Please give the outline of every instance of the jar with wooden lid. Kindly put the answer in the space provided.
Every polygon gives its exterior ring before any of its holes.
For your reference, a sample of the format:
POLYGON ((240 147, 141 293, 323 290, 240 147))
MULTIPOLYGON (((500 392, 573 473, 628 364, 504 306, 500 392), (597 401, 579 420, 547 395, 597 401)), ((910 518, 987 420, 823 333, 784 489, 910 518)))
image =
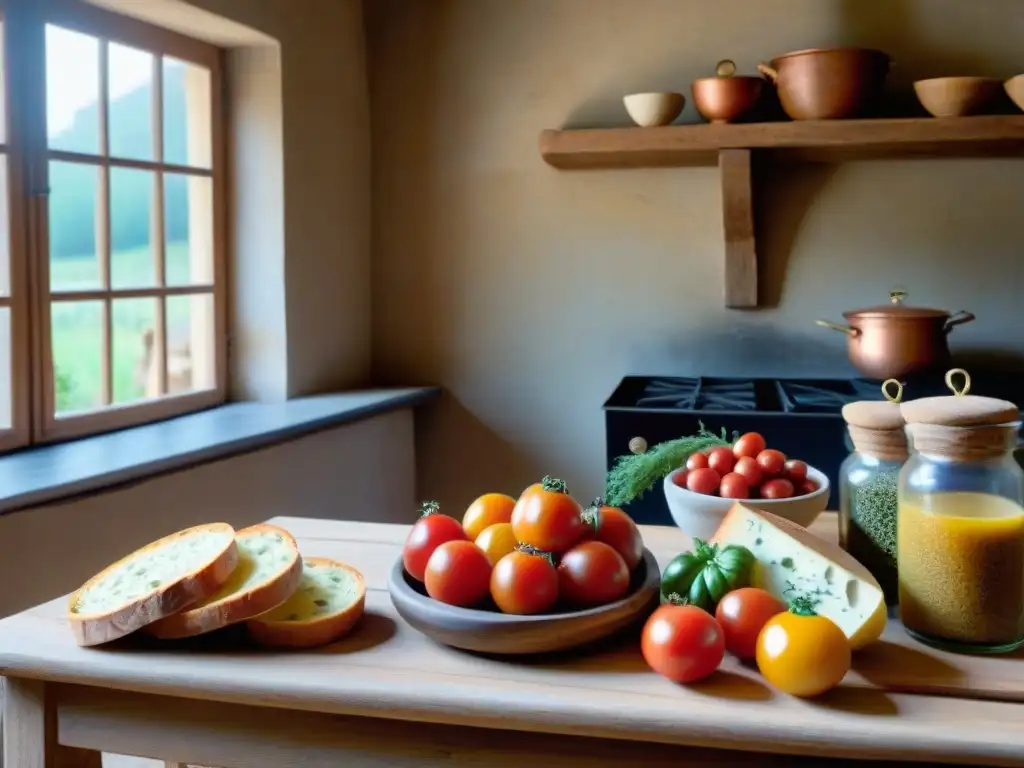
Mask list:
POLYGON ((900 617, 910 635, 925 643, 951 651, 974 653, 1007 653, 1024 645, 1024 473, 1013 457, 1020 425, 1019 407, 1007 401, 970 395, 970 376, 959 368, 945 375, 953 396, 923 398, 901 404, 912 454, 900 473, 897 528, 900 617), (963 378, 963 386, 956 387, 956 378, 963 378))
POLYGON ((881 386, 886 401, 863 401, 848 404, 841 410, 854 450, 841 465, 838 476, 840 505, 839 524, 840 545, 871 572, 881 586, 887 605, 895 605, 898 600, 897 559, 897 495, 899 474, 908 454, 905 426, 899 403, 902 396, 902 385, 891 378, 881 386))

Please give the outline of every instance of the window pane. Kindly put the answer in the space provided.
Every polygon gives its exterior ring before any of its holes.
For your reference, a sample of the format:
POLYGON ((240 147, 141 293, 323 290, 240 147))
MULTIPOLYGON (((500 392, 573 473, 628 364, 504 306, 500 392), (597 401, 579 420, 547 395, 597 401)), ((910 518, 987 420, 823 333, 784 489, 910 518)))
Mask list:
POLYGON ((112 303, 113 403, 122 403, 159 395, 159 367, 163 363, 158 353, 156 334, 156 321, 159 301, 154 298, 115 299, 112 303))
MULTIPOLYGON (((9 213, 8 158, 6 154, 0 154, 0 296, 10 296, 10 238, 9 213)), ((0 98, 0 104, 4 99, 0 98)))
POLYGON ((167 285, 213 284, 213 233, 212 182, 211 178, 165 174, 165 195, 166 275, 167 285))
POLYGON ((155 283, 154 257, 151 242, 151 219, 155 174, 149 171, 112 167, 110 171, 111 255, 111 285, 115 288, 152 287, 155 283))
POLYGON ((189 296, 172 296, 167 298, 168 372, 168 390, 171 395, 193 391, 213 389, 215 385, 215 357, 214 344, 215 334, 213 297, 209 293, 189 296))
POLYGON ((164 162, 201 168, 211 168, 212 121, 211 72, 204 67, 165 57, 162 62, 163 80, 164 148, 164 162))
POLYGON ((85 301, 81 302, 53 302, 51 315, 55 410, 58 415, 73 411, 97 408, 103 405, 102 397, 103 345, 103 301, 85 301))
POLYGON ((101 288, 100 263, 96 247, 97 192, 100 180, 100 171, 98 167, 81 164, 51 161, 49 165, 50 180, 49 217, 50 263, 50 283, 52 291, 101 288))
POLYGON ((0 428, 10 428, 12 424, 12 362, 11 315, 9 307, 0 307, 0 428))
POLYGON ((95 154, 99 153, 99 111, 100 87, 99 40, 91 36, 52 25, 46 25, 46 78, 47 128, 48 144, 51 149, 95 154))
POLYGON ((110 42, 108 51, 109 105, 109 149, 111 157, 154 160, 153 97, 153 78, 154 56, 144 51, 110 42))

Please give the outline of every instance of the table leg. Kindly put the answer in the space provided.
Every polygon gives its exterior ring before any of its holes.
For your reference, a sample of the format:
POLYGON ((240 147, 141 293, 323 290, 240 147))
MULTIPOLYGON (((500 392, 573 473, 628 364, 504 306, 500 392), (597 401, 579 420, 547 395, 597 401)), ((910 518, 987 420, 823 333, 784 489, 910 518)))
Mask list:
POLYGON ((95 751, 61 746, 57 739, 57 714, 55 702, 47 699, 47 685, 41 681, 13 678, 7 678, 4 682, 3 711, 3 764, 11 768, 102 768, 101 754, 95 751))

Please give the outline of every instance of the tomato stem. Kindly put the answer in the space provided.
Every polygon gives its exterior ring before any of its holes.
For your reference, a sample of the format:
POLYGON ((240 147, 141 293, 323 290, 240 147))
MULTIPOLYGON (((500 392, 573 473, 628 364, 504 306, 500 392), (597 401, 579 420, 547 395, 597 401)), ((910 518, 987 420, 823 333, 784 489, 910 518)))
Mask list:
POLYGON ((805 616, 816 616, 817 614, 815 610, 813 601, 807 596, 802 596, 791 599, 789 606, 790 612, 796 615, 805 616))
POLYGON ((674 592, 669 594, 665 598, 667 603, 678 606, 684 606, 689 604, 688 600, 678 593, 674 592))
POLYGON ((427 517, 431 515, 439 513, 440 509, 440 505, 439 502, 431 500, 431 501, 422 501, 419 510, 421 517, 427 517))
POLYGON ((542 479, 541 486, 544 490, 549 492, 566 494, 568 493, 565 481, 563 480, 546 474, 542 479))
POLYGON ((604 499, 598 495, 591 503, 588 508, 584 510, 581 516, 585 524, 593 529, 595 533, 599 530, 601 519, 601 509, 605 504, 604 499))
POLYGON ((547 560, 553 566, 555 565, 554 556, 552 553, 544 551, 538 548, 520 541, 516 546, 516 550, 528 555, 541 557, 547 560))

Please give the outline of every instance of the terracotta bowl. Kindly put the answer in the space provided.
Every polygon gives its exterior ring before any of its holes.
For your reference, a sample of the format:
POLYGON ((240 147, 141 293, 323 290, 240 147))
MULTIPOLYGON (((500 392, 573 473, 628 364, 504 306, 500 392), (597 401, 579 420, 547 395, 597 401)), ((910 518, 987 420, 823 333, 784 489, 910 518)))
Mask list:
POLYGON ((757 103, 764 85, 764 79, 759 77, 745 76, 731 76, 727 77, 711 77, 698 79, 693 82, 691 87, 694 106, 702 117, 713 123, 728 123, 736 120, 746 113, 757 103))
POLYGON ((929 113, 936 117, 954 117, 980 114, 996 97, 1002 85, 999 79, 983 77, 945 77, 916 81, 913 86, 920 102, 929 113))
POLYGON ((644 127, 651 127, 668 125, 679 116, 685 105, 685 98, 681 93, 667 92, 653 92, 649 93, 637 93, 624 96, 623 101, 627 112, 637 125, 644 127))
POLYGON ((442 644, 475 652, 502 655, 520 655, 567 650, 604 638, 646 618, 659 603, 660 569, 653 554, 645 549, 642 561, 634 571, 629 591, 624 599, 596 608, 531 616, 509 615, 493 610, 459 608, 438 602, 427 596, 422 584, 407 575, 400 557, 389 574, 388 587, 392 602, 402 618, 415 628, 442 644))
MULTIPOLYGON (((670 513, 677 526, 692 538, 708 539, 715 533, 728 511, 736 500, 692 492, 675 484, 672 479, 672 473, 664 478, 663 490, 670 513)), ((749 506, 767 511, 807 528, 828 505, 830 485, 828 476, 813 467, 808 466, 808 478, 816 482, 819 487, 817 491, 807 495, 785 499, 760 499, 742 500, 749 506)))
POLYGON ((1024 74, 1020 74, 1008 80, 1004 84, 1004 88, 1011 99, 1020 109, 1024 110, 1024 74))

